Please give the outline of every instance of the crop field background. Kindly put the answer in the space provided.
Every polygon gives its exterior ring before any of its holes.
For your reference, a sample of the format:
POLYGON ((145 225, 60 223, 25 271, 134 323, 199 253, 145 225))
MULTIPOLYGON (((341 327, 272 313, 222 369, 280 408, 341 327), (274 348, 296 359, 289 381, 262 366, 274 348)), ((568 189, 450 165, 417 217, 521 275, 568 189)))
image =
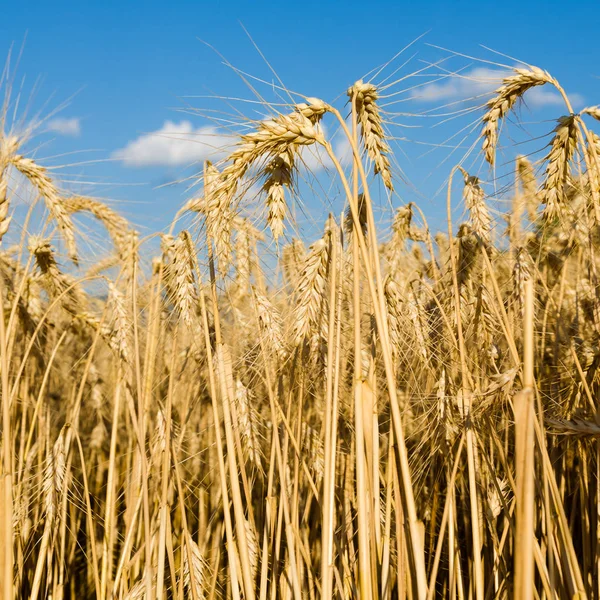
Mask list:
MULTIPOLYGON (((0 580, 1 598, 41 600, 302 599, 600 599, 600 253, 600 105, 566 92, 549 64, 535 66, 481 51, 487 60, 470 59, 480 71, 403 62, 422 42, 418 40, 366 75, 359 73, 333 98, 314 97, 314 90, 288 87, 268 62, 268 81, 224 60, 223 71, 243 81, 245 98, 218 95, 193 100, 194 114, 210 119, 210 129, 165 128, 154 137, 214 146, 181 175, 185 198, 169 206, 168 224, 158 227, 126 216, 130 208, 75 189, 69 176, 71 157, 50 159, 38 135, 49 127, 79 127, 48 108, 29 110, 19 81, 16 50, 8 57, 1 83, 4 101, 0 118, 0 580), (412 158, 403 150, 403 139, 422 135, 409 127, 420 119, 427 145, 448 148, 444 160, 432 159, 440 182, 435 208, 410 199, 412 158), (405 112, 401 95, 437 94, 475 78, 479 81, 469 102, 439 101, 434 111, 405 112), (536 118, 538 99, 551 99, 551 117, 536 118), (453 131, 436 139, 436 123, 453 131)), ((145 161, 138 140, 113 156, 121 161, 145 161)), ((160 146, 173 163, 180 145, 160 146)))

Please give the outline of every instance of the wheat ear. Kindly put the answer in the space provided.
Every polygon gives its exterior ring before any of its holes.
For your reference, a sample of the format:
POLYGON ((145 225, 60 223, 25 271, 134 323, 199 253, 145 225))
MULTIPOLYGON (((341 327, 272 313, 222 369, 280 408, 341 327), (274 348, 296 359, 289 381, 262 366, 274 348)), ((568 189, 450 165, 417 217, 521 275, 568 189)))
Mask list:
POLYGON ((470 218, 469 222, 474 232, 484 241, 490 243, 491 218, 485 202, 485 194, 480 185, 480 181, 478 177, 469 175, 462 167, 459 167, 464 178, 464 184, 463 195, 467 209, 469 210, 470 218))
POLYGON ((287 151, 280 154, 273 158, 267 166, 265 170, 267 177, 262 189, 266 192, 266 202, 268 210, 267 222, 276 241, 283 235, 284 229, 284 221, 286 213, 286 204, 284 187, 291 187, 294 164, 294 154, 289 148, 287 151))
POLYGON ((538 185, 533 166, 531 162, 524 156, 517 157, 517 172, 526 207, 529 220, 533 222, 537 218, 538 202, 538 185))
POLYGON ((39 165, 32 160, 19 154, 15 154, 10 157, 10 162, 38 191, 44 200, 51 217, 55 222, 65 242, 69 257, 77 264, 77 254, 73 224, 64 205, 57 188, 48 174, 47 169, 39 165))
POLYGON ((564 188, 569 176, 569 163, 576 149, 577 141, 577 115, 563 116, 558 121, 558 126, 553 130, 555 134, 550 145, 550 150, 547 156, 546 177, 542 191, 543 200, 546 205, 544 213, 547 218, 553 218, 557 216, 560 209, 560 205, 564 198, 564 188))
POLYGON ((583 109, 580 113, 582 115, 588 115, 597 120, 600 121, 600 106, 591 106, 583 109))
POLYGON ((3 136, 0 145, 0 242, 7 231, 10 224, 11 219, 8 215, 9 206, 8 197, 8 184, 7 171, 11 158, 16 152, 18 148, 18 140, 13 136, 3 136))
POLYGON ((137 232, 130 228, 129 222, 123 217, 110 208, 102 202, 88 197, 80 196, 72 196, 64 199, 63 203, 67 214, 71 214, 84 211, 90 213, 104 225, 111 238, 116 249, 119 259, 124 261, 129 260, 132 246, 132 236, 137 240, 137 232))
POLYGON ((294 311, 294 331, 293 335, 295 344, 300 344, 309 336, 313 329, 317 325, 324 295, 326 279, 329 261, 330 245, 330 234, 326 233, 324 237, 312 244, 305 259, 303 269, 299 279, 297 295, 298 299, 294 311))
POLYGON ((257 291, 253 289, 257 317, 264 342, 264 346, 270 354, 282 359, 286 357, 286 352, 281 315, 277 309, 268 298, 257 291))
POLYGON ((386 140, 382 119, 377 101, 379 96, 375 85, 360 80, 348 89, 347 94, 351 100, 355 102, 357 118, 360 128, 361 137, 368 154, 374 164, 374 172, 381 175, 384 185, 393 192, 393 186, 388 155, 390 150, 386 140))
POLYGON ((489 164, 493 166, 495 162, 499 127, 502 120, 514 106, 518 99, 522 97, 525 92, 534 87, 549 83, 557 86, 556 80, 546 71, 533 66, 529 69, 521 68, 515 69, 514 74, 503 79, 502 86, 495 90, 495 96, 486 103, 487 110, 483 118, 483 128, 481 134, 485 156, 489 164))
POLYGON ((195 285, 194 270, 193 244, 190 235, 188 231, 182 231, 174 242, 174 249, 172 262, 171 279, 172 288, 174 292, 174 302, 184 323, 191 327, 197 304, 197 297, 195 285))
POLYGON ((48 293, 52 296, 57 296, 66 289, 70 289, 61 303, 62 307, 68 312, 74 316, 82 313, 85 304, 83 295, 78 286, 73 285, 73 279, 61 272, 56 261, 52 247, 48 239, 38 236, 31 236, 28 245, 28 249, 34 258, 39 269, 42 275, 42 283, 48 293))
POLYGON ((315 99, 310 102, 297 105, 293 113, 279 116, 273 119, 260 122, 255 131, 241 136, 236 148, 229 156, 227 160, 228 165, 222 171, 209 197, 205 200, 204 213, 206 217, 207 232, 214 241, 220 268, 223 272, 228 265, 231 248, 230 236, 233 218, 232 203, 240 181, 252 165, 265 156, 276 156, 295 150, 301 146, 311 145, 317 142, 324 142, 323 134, 317 129, 316 124, 326 110, 325 103, 315 99))

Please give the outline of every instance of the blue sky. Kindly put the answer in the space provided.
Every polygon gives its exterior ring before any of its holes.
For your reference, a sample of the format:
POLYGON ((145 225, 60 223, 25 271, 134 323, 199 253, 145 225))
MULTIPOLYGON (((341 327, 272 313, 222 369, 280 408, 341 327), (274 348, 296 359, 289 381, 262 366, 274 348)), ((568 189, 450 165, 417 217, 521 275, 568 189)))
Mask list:
MULTIPOLYGON (((188 196, 187 185, 160 186, 191 175, 190 163, 205 156, 194 143, 177 147, 172 138, 210 142, 212 109, 225 110, 223 104, 205 96, 218 95, 251 99, 252 93, 207 43, 211 45, 239 69, 270 81, 274 78, 244 31, 243 25, 289 89, 330 101, 340 96, 352 82, 388 59, 422 34, 427 34, 392 64, 382 78, 415 53, 415 57, 396 76, 404 76, 438 60, 447 59, 442 68, 432 68, 428 73, 432 81, 446 69, 464 72, 470 79, 442 80, 420 94, 407 92, 397 97, 417 96, 388 110, 420 113, 481 91, 472 81, 495 66, 453 56, 433 46, 513 66, 514 60, 493 55, 483 45, 551 71, 580 105, 600 103, 599 26, 596 3, 580 1, 567 6, 561 2, 378 2, 238 2, 26 2, 3 5, 0 27, 0 56, 8 54, 10 42, 14 42, 13 56, 23 48, 16 79, 25 78, 25 93, 41 78, 33 103, 52 109, 71 97, 70 102, 50 124, 54 132, 41 134, 32 141, 32 148, 48 164, 65 164, 64 177, 72 191, 100 196, 114 201, 143 231, 162 229, 188 196), (197 114, 180 112, 189 108, 200 109, 197 114), (158 131, 169 135, 147 136, 158 131)), ((438 192, 452 163, 447 150, 429 150, 469 123, 475 114, 440 125, 440 119, 397 117, 400 121, 417 127, 410 129, 392 128, 393 135, 409 138, 398 143, 396 158, 409 181, 398 185, 393 206, 415 198, 434 222, 444 207, 438 192)), ((545 132, 553 129, 550 120, 565 112, 552 98, 543 95, 531 101, 522 119, 545 132)), ((402 81, 389 91, 396 92, 426 81, 422 78, 402 81)), ((235 105, 258 119, 252 105, 235 105)), ((309 212, 316 206, 306 199, 309 212)))

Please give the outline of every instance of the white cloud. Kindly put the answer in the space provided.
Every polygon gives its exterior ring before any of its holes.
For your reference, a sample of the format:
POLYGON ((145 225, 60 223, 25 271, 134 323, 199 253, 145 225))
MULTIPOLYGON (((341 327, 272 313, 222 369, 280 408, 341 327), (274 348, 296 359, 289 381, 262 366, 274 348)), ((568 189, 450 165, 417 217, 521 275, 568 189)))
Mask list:
MULTIPOLYGON (((335 168, 333 163, 330 157, 324 148, 319 143, 314 145, 301 147, 300 152, 301 160, 299 163, 299 167, 316 174, 323 170, 331 170, 335 168)), ((351 146, 345 134, 339 130, 334 134, 332 138, 328 138, 326 125, 321 123, 320 128, 332 144, 334 153, 336 157, 342 166, 346 166, 351 162, 352 154, 351 146)))
POLYGON ((56 118, 49 121, 47 125, 47 130, 65 136, 76 137, 80 135, 81 131, 81 123, 79 118, 73 117, 75 118, 56 118))
POLYGON ((333 168, 333 164, 328 154, 321 145, 313 145, 301 147, 299 153, 300 159, 297 163, 298 167, 307 171, 314 173, 316 173, 324 169, 333 168))
POLYGON ((227 147, 231 145, 231 139, 212 127, 203 127, 195 129, 189 121, 184 121, 177 123, 167 120, 160 129, 140 136, 112 154, 113 158, 121 160, 126 166, 135 167, 158 166, 180 166, 203 161, 208 159, 217 160, 226 154, 227 147))
POLYGON ((344 134, 334 145, 334 151, 336 155, 342 166, 347 166, 352 162, 353 154, 352 147, 347 137, 344 134))
MULTIPOLYGON (((301 147, 300 152, 301 160, 298 164, 299 168, 304 169, 315 174, 324 170, 331 170, 335 168, 332 160, 324 148, 320 145, 314 145, 306 147, 301 147)), ((336 157, 342 166, 346 166, 350 163, 352 156, 352 151, 350 143, 344 135, 343 138, 339 139, 333 143, 333 150, 336 157)))
MULTIPOLYGON (((477 67, 456 75, 450 75, 445 79, 435 83, 428 84, 422 87, 413 89, 410 94, 411 98, 427 102, 445 102, 474 100, 478 97, 479 102, 483 95, 490 94, 501 85, 504 78, 512 74, 512 70, 503 70, 484 67, 477 67)), ((565 103, 555 90, 546 86, 533 88, 526 93, 525 100, 531 107, 536 108, 547 106, 559 106, 565 103)), ((577 105, 582 104, 583 98, 578 94, 569 94, 572 103, 577 105)))

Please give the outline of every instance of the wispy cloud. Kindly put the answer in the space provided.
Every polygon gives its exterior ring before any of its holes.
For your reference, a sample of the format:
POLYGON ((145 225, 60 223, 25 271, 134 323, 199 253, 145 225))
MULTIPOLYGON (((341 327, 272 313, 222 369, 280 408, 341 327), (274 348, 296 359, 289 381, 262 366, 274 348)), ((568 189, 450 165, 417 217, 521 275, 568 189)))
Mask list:
MULTIPOLYGON (((321 145, 314 145, 313 146, 303 147, 300 150, 301 161, 299 163, 299 167, 313 173, 317 173, 325 169, 334 169, 334 165, 331 159, 321 145)), ((346 166, 350 163, 352 156, 352 151, 351 146, 346 137, 342 135, 337 135, 333 141, 334 153, 341 165, 346 166)))
POLYGON ((188 120, 177 123, 167 120, 160 129, 140 136, 112 154, 113 158, 120 160, 127 166, 132 167, 165 166, 182 166, 206 160, 218 160, 224 156, 232 142, 231 138, 220 133, 216 128, 210 127, 194 128, 188 120))
MULTIPOLYGON (((411 90, 411 95, 413 99, 431 103, 436 102, 467 101, 472 100, 480 102, 502 84, 502 80, 513 72, 509 70, 492 69, 485 67, 477 67, 467 71, 453 75, 449 75, 446 79, 411 90)), ((534 108, 563 105, 563 101, 559 94, 551 88, 543 87, 536 87, 528 91, 525 97, 526 102, 534 108)), ((579 105, 583 104, 583 97, 578 94, 569 94, 572 104, 579 105)))
POLYGON ((73 118, 56 118, 49 121, 47 125, 47 129, 48 131, 57 133, 64 136, 76 137, 80 135, 81 131, 81 120, 75 117, 73 118))

